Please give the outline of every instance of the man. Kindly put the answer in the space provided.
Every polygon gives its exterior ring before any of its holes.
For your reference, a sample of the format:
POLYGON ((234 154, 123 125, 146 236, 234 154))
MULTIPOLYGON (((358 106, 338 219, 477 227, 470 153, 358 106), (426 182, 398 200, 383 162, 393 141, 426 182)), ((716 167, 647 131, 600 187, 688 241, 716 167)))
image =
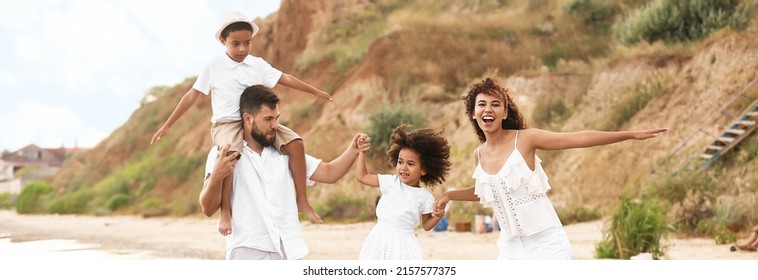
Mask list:
MULTIPOLYGON (((220 208, 222 179, 234 172, 234 181, 231 200, 232 214, 232 232, 227 238, 227 259, 248 259, 265 260, 302 259, 308 252, 300 226, 296 204, 294 183, 289 170, 289 156, 282 154, 273 146, 280 114, 278 108, 279 99, 270 88, 260 85, 246 88, 240 98, 240 111, 242 119, 244 146, 238 160, 234 153, 227 155, 228 145, 219 151, 213 147, 209 153, 206 165, 206 180, 199 199, 203 212, 210 217, 220 208)), ((360 152, 369 149, 369 138, 364 134, 358 133, 344 152, 331 162, 325 163, 310 156, 306 156, 306 174, 310 180, 325 183, 335 183, 349 171, 360 152)))

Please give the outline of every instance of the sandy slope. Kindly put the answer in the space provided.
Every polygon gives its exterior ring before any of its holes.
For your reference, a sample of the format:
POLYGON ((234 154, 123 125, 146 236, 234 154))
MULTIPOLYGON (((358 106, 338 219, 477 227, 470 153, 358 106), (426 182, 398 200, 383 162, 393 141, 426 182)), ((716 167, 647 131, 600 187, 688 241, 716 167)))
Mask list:
MULTIPOLYGON (((217 222, 215 218, 152 218, 146 219, 131 216, 101 217, 65 215, 18 215, 11 211, 2 210, 0 214, 0 237, 11 236, 12 242, 18 242, 47 239, 72 239, 88 244, 100 244, 98 248, 119 254, 149 251, 147 255, 141 253, 138 258, 179 258, 202 259, 223 259, 225 242, 223 237, 216 232, 217 222)), ((306 259, 319 260, 349 260, 356 259, 361 246, 373 223, 313 225, 305 222, 303 229, 310 251, 306 259)), ((417 231, 417 235, 427 259, 434 260, 491 260, 497 257, 496 244, 497 234, 481 234, 450 232, 441 233, 417 231)), ((740 252, 729 252, 728 245, 717 245, 712 239, 670 239, 667 258, 679 260, 752 259, 758 259, 758 253, 740 252)), ((574 259, 593 259, 594 244, 602 239, 601 222, 596 221, 565 226, 571 240, 574 259)))

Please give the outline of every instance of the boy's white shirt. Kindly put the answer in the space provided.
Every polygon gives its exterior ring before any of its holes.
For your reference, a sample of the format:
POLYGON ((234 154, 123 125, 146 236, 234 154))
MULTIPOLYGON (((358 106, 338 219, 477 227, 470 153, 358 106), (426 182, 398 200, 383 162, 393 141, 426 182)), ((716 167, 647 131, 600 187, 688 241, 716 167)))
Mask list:
POLYGON ((211 121, 213 123, 220 119, 240 120, 239 105, 239 100, 242 93, 247 87, 254 85, 263 85, 272 89, 277 84, 282 75, 281 71, 273 67, 262 58, 249 55, 241 62, 233 61, 225 52, 210 61, 203 72, 198 76, 193 86, 193 88, 207 95, 211 95, 212 114, 211 121))

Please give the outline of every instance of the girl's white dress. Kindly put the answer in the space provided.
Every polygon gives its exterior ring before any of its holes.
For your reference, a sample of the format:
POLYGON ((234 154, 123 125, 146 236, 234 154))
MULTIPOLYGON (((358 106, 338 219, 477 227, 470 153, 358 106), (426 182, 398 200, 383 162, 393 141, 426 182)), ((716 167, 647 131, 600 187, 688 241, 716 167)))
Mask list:
MULTIPOLYGON (((541 159, 535 155, 535 169, 531 170, 526 163, 521 153, 517 148, 518 136, 517 130, 513 151, 499 171, 495 174, 489 174, 478 164, 472 176, 476 181, 474 193, 480 198, 480 202, 486 207, 492 207, 501 227, 500 237, 497 242, 499 249, 499 259, 570 259, 571 255, 570 244, 561 223, 553 206, 546 194, 550 187, 547 176, 541 165, 541 159)), ((483 155, 479 154, 480 160, 483 155)))
POLYGON ((409 186, 401 182, 397 175, 378 174, 379 186, 382 195, 376 207, 377 223, 369 233, 362 247, 359 258, 361 260, 404 260, 408 259, 417 260, 422 259, 422 251, 414 232, 419 223, 421 214, 431 214, 434 206, 434 197, 429 191, 423 188, 409 186))

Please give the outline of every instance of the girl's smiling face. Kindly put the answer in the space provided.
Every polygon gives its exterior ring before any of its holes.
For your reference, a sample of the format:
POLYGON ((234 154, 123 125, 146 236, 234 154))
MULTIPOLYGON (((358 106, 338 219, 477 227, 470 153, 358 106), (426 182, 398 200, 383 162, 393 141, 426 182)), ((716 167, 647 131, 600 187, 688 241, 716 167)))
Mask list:
POLYGON ((396 171, 401 181, 407 185, 417 187, 419 186, 420 179, 425 173, 421 165, 420 156, 416 151, 410 148, 402 148, 399 153, 396 167, 396 171))

